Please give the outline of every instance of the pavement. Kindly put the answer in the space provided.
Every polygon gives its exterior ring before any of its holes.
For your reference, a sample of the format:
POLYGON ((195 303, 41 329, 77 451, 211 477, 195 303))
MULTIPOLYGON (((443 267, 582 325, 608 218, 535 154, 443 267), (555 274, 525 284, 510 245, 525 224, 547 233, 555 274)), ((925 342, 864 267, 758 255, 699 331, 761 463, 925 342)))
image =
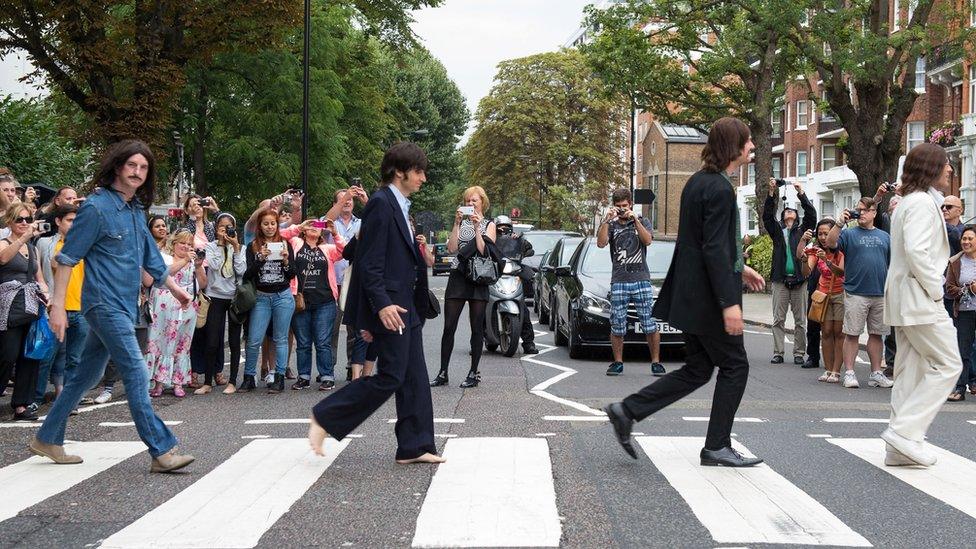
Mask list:
MULTIPOLYGON (((605 376, 609 357, 601 350, 584 360, 572 360, 541 326, 536 326, 541 355, 508 358, 485 353, 480 367, 484 381, 474 389, 458 389, 470 361, 466 322, 461 322, 451 360, 449 386, 431 389, 438 449, 449 461, 441 465, 396 465, 392 399, 343 442, 328 441, 329 458, 313 457, 303 445, 310 408, 324 395, 314 390, 175 398, 169 394, 153 402, 195 461, 182 475, 152 475, 134 428, 114 425, 131 420, 124 404, 88 410, 70 420, 67 437, 93 470, 49 464, 25 451, 35 427, 0 427, 0 547, 476 547, 491 546, 610 547, 779 547, 784 546, 971 547, 976 518, 976 403, 947 403, 927 435, 941 460, 931 469, 883 468, 879 435, 888 416, 889 389, 848 389, 816 382, 818 371, 768 363, 770 332, 759 326, 750 326, 745 339, 751 362, 749 382, 734 428, 734 444, 765 459, 765 464, 750 470, 699 467, 696 456, 705 434, 714 380, 634 427, 638 461, 622 452, 599 409, 652 382, 646 350, 628 352, 623 376, 605 376)), ((436 374, 443 318, 428 322, 424 337, 428 372, 436 374)), ((668 371, 680 368, 681 353, 672 351, 664 356, 668 371)), ((435 293, 442 297, 446 278, 432 278, 435 293)), ((867 365, 856 364, 860 380, 866 383, 867 365)))

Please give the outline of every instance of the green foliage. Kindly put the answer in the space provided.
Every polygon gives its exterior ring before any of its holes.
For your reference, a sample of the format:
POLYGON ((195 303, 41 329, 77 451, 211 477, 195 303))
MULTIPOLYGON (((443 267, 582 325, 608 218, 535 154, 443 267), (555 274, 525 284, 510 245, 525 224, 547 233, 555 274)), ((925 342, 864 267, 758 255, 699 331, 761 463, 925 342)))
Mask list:
POLYGON ((80 147, 64 136, 60 129, 59 118, 50 104, 42 100, 15 100, 9 97, 0 99, 0 128, 8 129, 0 133, 0 165, 11 169, 22 183, 42 183, 54 187, 79 186, 86 182, 89 175, 86 169, 92 158, 92 151, 86 147, 80 147))
POLYGON ((546 217, 545 228, 556 226, 578 227, 577 223, 590 218, 607 199, 612 188, 627 184, 618 152, 626 145, 619 121, 627 117, 619 102, 602 94, 603 86, 578 51, 566 50, 500 62, 491 93, 481 100, 476 114, 477 128, 465 148, 470 183, 484 186, 491 200, 494 214, 507 213, 511 207, 520 207, 526 212, 537 212, 540 186, 546 196, 544 208, 546 217))
POLYGON ((768 281, 771 275, 773 252, 773 245, 771 237, 766 233, 754 239, 751 249, 749 264, 760 274, 768 281))

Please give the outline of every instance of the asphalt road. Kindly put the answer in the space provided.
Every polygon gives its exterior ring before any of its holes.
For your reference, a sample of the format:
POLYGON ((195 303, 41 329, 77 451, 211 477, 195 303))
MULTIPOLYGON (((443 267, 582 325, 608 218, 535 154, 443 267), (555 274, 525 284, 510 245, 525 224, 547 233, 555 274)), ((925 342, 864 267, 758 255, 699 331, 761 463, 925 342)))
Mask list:
MULTIPOLYGON (((932 470, 886 471, 876 465, 876 451, 865 459, 854 455, 860 439, 876 439, 888 414, 888 390, 867 388, 866 365, 859 365, 862 389, 849 390, 816 382, 819 372, 768 363, 772 343, 765 329, 751 329, 746 338, 751 364, 749 385, 734 429, 735 440, 768 464, 749 472, 699 467, 682 459, 679 448, 700 448, 710 404, 711 384, 636 426, 641 446, 637 462, 623 453, 597 410, 652 381, 646 352, 629 352, 623 376, 606 377, 607 355, 575 361, 541 329, 537 340, 544 353, 521 360, 486 353, 482 362, 483 383, 473 390, 457 388, 467 370, 469 330, 462 325, 452 359, 450 386, 432 389, 439 448, 447 454, 450 466, 395 465, 392 400, 361 426, 323 473, 301 474, 322 461, 307 455, 289 465, 290 439, 302 439, 308 427, 301 423, 245 423, 250 420, 301 420, 324 394, 306 390, 267 396, 263 390, 243 395, 156 399, 160 417, 171 422, 183 449, 198 459, 183 475, 149 475, 149 456, 141 451, 69 486, 58 486, 69 467, 29 462, 25 447, 35 429, 0 426, 0 547, 68 547, 115 546, 408 547, 416 540, 441 540, 440 545, 525 545, 531 542, 569 547, 754 547, 781 545, 871 545, 879 547, 972 547, 976 509, 976 403, 947 404, 930 431, 929 442, 948 452, 932 470), (241 464, 242 452, 269 444, 272 451, 256 462, 241 464), (464 441, 512 441, 512 451, 484 444, 472 450, 464 441), (46 490, 52 494, 28 506, 33 492, 46 490), (289 498, 280 487, 302 484, 289 498), (271 478, 267 492, 253 493, 271 478), (255 531, 253 542, 239 542, 255 531), (253 497, 250 507, 237 504, 253 497)), ((124 404, 84 412, 69 423, 68 440, 83 442, 138 441, 134 427, 106 427, 100 423, 131 421, 124 404)), ((437 371, 442 321, 436 318, 425 329, 426 356, 431 377, 437 371)), ((431 283, 442 297, 446 278, 437 277, 431 283)), ((679 355, 665 356, 668 369, 678 368, 679 355)))

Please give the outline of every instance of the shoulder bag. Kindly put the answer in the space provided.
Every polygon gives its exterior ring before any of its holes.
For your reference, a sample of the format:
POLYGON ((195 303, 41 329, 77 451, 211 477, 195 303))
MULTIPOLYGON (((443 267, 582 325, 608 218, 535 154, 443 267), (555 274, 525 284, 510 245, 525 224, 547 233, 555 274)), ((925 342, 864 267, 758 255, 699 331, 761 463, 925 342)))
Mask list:
MULTIPOLYGON (((36 265, 37 259, 36 250, 33 244, 28 243, 28 282, 22 285, 16 290, 9 307, 6 325, 12 327, 27 325, 37 320, 40 316, 40 310, 43 302, 41 293, 36 281, 36 265), (28 309, 28 300, 32 305, 28 309), (30 292, 30 298, 28 298, 28 292, 30 292)), ((11 240, 4 238, 8 244, 13 245, 11 240)))
MULTIPOLYGON (((822 324, 825 320, 828 311, 829 301, 829 295, 817 289, 811 294, 811 298, 810 308, 808 312, 808 319, 815 322, 822 324)), ((830 271, 830 275, 827 280, 826 286, 830 288, 834 272, 830 271)))
POLYGON ((434 293, 430 290, 428 290, 428 306, 426 311, 424 315, 425 319, 430 320, 436 318, 440 313, 441 309, 439 301, 434 293))
POLYGON ((193 278, 195 300, 197 304, 196 321, 195 326, 197 329, 202 328, 206 325, 208 315, 211 302, 210 298, 205 293, 203 290, 198 290, 198 288, 194 265, 194 269, 192 274, 193 278))

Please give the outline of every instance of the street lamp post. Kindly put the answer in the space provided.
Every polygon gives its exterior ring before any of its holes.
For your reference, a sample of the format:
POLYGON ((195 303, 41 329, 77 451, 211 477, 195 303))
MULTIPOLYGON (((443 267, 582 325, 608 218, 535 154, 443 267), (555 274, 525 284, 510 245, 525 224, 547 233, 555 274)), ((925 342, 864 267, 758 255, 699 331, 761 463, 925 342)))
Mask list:
POLYGON ((310 58, 310 22, 311 0, 304 0, 303 60, 303 99, 302 122, 301 179, 301 187, 303 195, 302 206, 302 218, 306 218, 309 201, 308 191, 309 151, 309 116, 310 58))
POLYGON ((175 198, 176 202, 176 207, 179 207, 181 200, 181 193, 184 182, 184 145, 182 141, 180 133, 177 131, 173 131, 173 136, 176 148, 178 169, 175 185, 176 189, 176 194, 175 198))

